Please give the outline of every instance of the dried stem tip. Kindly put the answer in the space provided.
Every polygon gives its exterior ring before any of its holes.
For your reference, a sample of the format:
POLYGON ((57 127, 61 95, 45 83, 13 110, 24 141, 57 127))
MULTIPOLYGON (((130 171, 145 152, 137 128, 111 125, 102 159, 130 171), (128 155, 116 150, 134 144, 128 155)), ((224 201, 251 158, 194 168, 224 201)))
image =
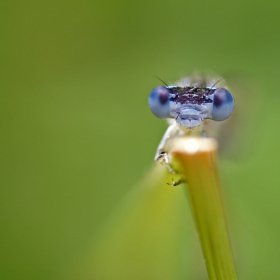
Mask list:
POLYGON ((217 142, 211 138, 201 138, 188 137, 175 140, 172 144, 173 148, 172 154, 179 164, 186 179, 190 202, 194 219, 199 236, 201 245, 206 263, 209 279, 213 279, 230 280, 237 279, 229 238, 224 211, 223 206, 221 192, 217 172, 216 160, 217 142))

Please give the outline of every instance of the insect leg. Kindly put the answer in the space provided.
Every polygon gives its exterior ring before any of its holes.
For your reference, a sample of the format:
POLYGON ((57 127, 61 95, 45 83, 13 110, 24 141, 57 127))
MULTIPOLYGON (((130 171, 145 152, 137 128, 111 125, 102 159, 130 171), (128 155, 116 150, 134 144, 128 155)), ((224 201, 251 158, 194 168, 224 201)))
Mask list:
POLYGON ((160 142, 156 152, 155 158, 154 159, 155 161, 163 164, 166 165, 170 173, 175 173, 173 169, 171 168, 168 155, 168 142, 174 138, 179 134, 181 130, 177 123, 175 122, 169 126, 160 142))

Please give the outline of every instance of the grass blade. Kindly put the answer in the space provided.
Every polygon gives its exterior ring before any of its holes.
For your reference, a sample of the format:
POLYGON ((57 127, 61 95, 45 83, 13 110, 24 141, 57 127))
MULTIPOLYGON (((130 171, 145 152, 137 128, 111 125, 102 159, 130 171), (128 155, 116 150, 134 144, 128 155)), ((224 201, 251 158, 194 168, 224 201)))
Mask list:
POLYGON ((173 156, 178 160, 186 179, 188 193, 194 219, 199 236, 202 249, 206 263, 208 275, 211 280, 233 280, 237 279, 229 238, 223 206, 221 192, 217 172, 216 160, 217 142, 211 138, 199 138, 187 137, 175 140, 173 144, 174 145, 173 156))

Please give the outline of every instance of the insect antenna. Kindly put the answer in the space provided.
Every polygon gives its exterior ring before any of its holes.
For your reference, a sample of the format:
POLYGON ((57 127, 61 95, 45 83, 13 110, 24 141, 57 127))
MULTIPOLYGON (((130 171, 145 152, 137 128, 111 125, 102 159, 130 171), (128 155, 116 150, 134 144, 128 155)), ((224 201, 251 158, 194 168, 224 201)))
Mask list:
POLYGON ((155 75, 155 77, 159 80, 168 88, 169 88, 168 84, 166 83, 161 79, 155 75))
POLYGON ((216 81, 211 87, 210 86, 208 91, 207 94, 211 91, 209 90, 212 90, 214 86, 218 84, 218 83, 225 78, 221 77, 222 78, 218 79, 218 81, 216 81))
POLYGON ((221 78, 210 87, 211 89, 216 85, 222 80, 225 79, 223 77, 221 78))

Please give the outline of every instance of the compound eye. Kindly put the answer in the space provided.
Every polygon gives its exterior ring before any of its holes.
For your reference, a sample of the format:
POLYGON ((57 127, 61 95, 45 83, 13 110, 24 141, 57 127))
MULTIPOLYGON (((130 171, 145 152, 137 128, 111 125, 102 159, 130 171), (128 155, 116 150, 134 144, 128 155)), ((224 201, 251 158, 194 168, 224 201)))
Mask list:
POLYGON ((150 109, 155 116, 159 118, 168 118, 170 115, 170 107, 169 94, 169 90, 165 87, 161 86, 157 86, 159 87, 154 88, 150 94, 148 101, 148 102, 150 109))
POLYGON ((234 107, 234 101, 233 97, 230 92, 223 88, 220 88, 214 91, 213 104, 212 119, 216 121, 222 121, 226 119, 230 116, 233 111, 234 107))

